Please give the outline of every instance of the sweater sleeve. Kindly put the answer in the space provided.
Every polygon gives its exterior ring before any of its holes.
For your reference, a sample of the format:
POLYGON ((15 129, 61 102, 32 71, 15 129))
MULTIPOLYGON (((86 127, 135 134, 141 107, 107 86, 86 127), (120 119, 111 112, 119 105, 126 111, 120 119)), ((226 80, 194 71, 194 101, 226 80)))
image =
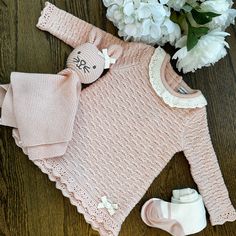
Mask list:
POLYGON ((54 5, 48 2, 46 2, 43 10, 37 24, 37 27, 42 30, 47 31, 67 44, 73 47, 73 48, 80 44, 84 43, 88 41, 88 35, 92 28, 96 28, 98 32, 102 37, 101 47, 106 47, 112 44, 117 44, 121 45, 125 43, 124 41, 84 21, 70 14, 65 11, 58 8, 54 5))
POLYGON ((205 107, 198 110, 189 121, 185 127, 184 150, 185 155, 188 160, 191 167, 191 172, 195 182, 198 186, 200 192, 203 198, 206 207, 210 215, 210 218, 212 225, 217 225, 222 224, 228 221, 232 221, 236 220, 236 213, 234 208, 230 200, 229 195, 222 176, 215 152, 214 151, 209 133, 207 121, 206 109, 205 107))

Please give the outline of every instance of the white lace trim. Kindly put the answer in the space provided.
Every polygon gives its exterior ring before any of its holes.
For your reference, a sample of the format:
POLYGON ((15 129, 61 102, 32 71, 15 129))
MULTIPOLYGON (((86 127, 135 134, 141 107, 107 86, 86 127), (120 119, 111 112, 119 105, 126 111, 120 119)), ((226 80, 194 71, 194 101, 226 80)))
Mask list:
MULTIPOLYGON (((32 161, 41 169, 43 173, 47 174, 50 180, 56 182, 56 188, 62 191, 62 194, 70 200, 71 204, 76 206, 78 212, 84 215, 85 221, 91 225, 93 229, 98 231, 102 235, 112 236, 116 236, 120 230, 120 224, 116 223, 110 218, 100 210, 98 211, 96 206, 97 206, 84 189, 76 183, 73 177, 70 172, 65 168, 67 167, 62 168, 62 165, 66 165, 67 161, 62 158, 60 162, 64 164, 59 165, 60 161, 54 161, 54 158, 48 158, 50 159, 36 160, 32 161)), ((60 158, 59 156, 55 158, 60 158)))
POLYGON ((168 91, 164 85, 161 79, 161 67, 166 55, 165 51, 162 48, 158 47, 155 51, 151 59, 149 66, 149 71, 150 81, 153 88, 157 94, 159 96, 163 99, 165 103, 169 105, 170 107, 185 108, 192 108, 203 107, 207 105, 207 102, 205 98, 202 94, 196 97, 190 97, 186 98, 180 97, 175 96, 168 91))

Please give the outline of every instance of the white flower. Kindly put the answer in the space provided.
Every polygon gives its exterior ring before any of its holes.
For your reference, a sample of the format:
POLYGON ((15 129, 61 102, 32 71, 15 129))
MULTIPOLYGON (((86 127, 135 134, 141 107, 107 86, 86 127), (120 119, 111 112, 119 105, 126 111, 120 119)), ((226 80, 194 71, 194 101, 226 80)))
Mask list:
POLYGON ((220 28, 223 32, 230 24, 234 24, 236 15, 236 10, 234 9, 228 9, 228 10, 219 16, 214 18, 213 18, 211 22, 207 24, 208 27, 212 29, 216 28, 220 28))
POLYGON ((107 7, 108 7, 115 4, 118 5, 122 5, 124 1, 122 0, 103 0, 104 5, 107 7))
POLYGON ((123 10, 125 15, 127 16, 131 16, 134 12, 134 10, 135 10, 133 1, 128 1, 124 3, 124 7, 123 10))
POLYGON ((168 0, 160 0, 159 2, 156 0, 124 0, 120 1, 104 0, 104 4, 108 6, 107 13, 107 18, 112 21, 115 26, 119 28, 118 34, 126 40, 140 41, 145 42, 151 44, 158 44, 163 45, 167 42, 174 44, 180 37, 180 27, 176 24, 170 20, 170 8, 164 5, 168 0))
POLYGON ((186 2, 186 0, 169 0, 167 3, 168 6, 172 8, 176 11, 180 11, 182 9, 186 2))
POLYGON ((224 29, 228 27, 230 24, 234 24, 235 23, 236 13, 236 9, 228 9, 226 13, 224 14, 227 14, 227 18, 225 22, 225 26, 224 26, 225 28, 224 29))
MULTIPOLYGON (((193 7, 197 7, 199 5, 197 0, 187 0, 186 3, 187 3, 193 7)), ((204 0, 201 0, 202 3, 204 0)))
POLYGON ((184 73, 190 72, 190 71, 194 72, 196 69, 200 69, 204 66, 209 66, 213 64, 225 56, 227 52, 225 47, 229 47, 228 43, 225 41, 225 37, 229 35, 229 34, 225 32, 219 31, 219 29, 216 29, 201 37, 196 46, 189 51, 187 51, 186 40, 187 42, 187 36, 183 36, 176 44, 176 47, 181 48, 174 54, 173 58, 178 59, 177 63, 177 67, 179 71, 182 69, 184 73))
POLYGON ((168 42, 172 45, 181 37, 181 30, 179 26, 179 25, 173 22, 167 17, 166 16, 164 23, 163 23, 161 28, 162 30, 162 36, 159 41, 159 44, 162 45, 163 45, 168 42))
POLYGON ((221 14, 228 10, 230 7, 230 2, 225 0, 207 0, 207 1, 202 2, 200 6, 202 11, 207 12, 213 12, 221 14))
POLYGON ((118 22, 123 21, 124 19, 124 15, 122 11, 122 8, 120 6, 116 5, 113 5, 109 7, 107 11, 107 14, 106 15, 108 19, 112 21, 115 25, 116 26, 118 26, 118 22))
POLYGON ((210 0, 203 2, 201 5, 201 10, 205 12, 209 11, 214 12, 220 14, 220 16, 214 17, 211 22, 207 24, 208 27, 212 29, 219 28, 223 31, 231 24, 233 24, 236 16, 236 11, 235 9, 231 9, 233 2, 230 0, 210 0))

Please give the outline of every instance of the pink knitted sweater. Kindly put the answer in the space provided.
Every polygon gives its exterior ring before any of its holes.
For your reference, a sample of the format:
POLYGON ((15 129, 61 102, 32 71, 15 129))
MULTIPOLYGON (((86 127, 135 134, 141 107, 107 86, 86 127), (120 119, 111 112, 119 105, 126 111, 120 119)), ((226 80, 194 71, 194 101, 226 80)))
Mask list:
MULTIPOLYGON (((57 187, 77 208, 78 212, 83 213, 87 222, 103 236, 117 236, 123 221, 145 193, 154 179, 160 173, 176 152, 184 151, 191 167, 191 173, 198 187, 210 215, 212 225, 222 224, 227 221, 235 221, 236 213, 231 203, 216 157, 209 134, 205 107, 206 101, 200 91, 189 88, 184 82, 172 69, 169 62, 169 56, 160 48, 156 48, 143 44, 125 42, 101 30, 97 29, 103 36, 101 49, 113 44, 120 44, 124 50, 123 56, 111 68, 103 77, 81 92, 80 106, 76 116, 73 131, 73 136, 64 155, 51 158, 44 158, 33 160, 35 164, 55 182, 57 187)), ((95 27, 57 8, 47 2, 37 26, 41 29, 51 33, 73 47, 86 42, 90 31, 95 27)))

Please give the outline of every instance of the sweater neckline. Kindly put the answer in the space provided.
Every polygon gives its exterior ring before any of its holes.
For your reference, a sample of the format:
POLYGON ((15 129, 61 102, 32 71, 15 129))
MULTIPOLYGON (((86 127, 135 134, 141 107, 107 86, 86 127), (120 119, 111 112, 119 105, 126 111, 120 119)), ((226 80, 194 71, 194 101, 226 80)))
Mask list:
POLYGON ((200 90, 194 90, 189 87, 183 80, 181 76, 180 76, 174 71, 170 65, 170 56, 159 46, 154 52, 149 65, 149 71, 150 81, 153 88, 157 95, 163 99, 165 103, 172 107, 183 108, 192 108, 203 107, 207 105, 207 102, 200 90), (174 85, 175 89, 172 88, 174 85), (177 89, 178 91, 174 90, 177 89))

